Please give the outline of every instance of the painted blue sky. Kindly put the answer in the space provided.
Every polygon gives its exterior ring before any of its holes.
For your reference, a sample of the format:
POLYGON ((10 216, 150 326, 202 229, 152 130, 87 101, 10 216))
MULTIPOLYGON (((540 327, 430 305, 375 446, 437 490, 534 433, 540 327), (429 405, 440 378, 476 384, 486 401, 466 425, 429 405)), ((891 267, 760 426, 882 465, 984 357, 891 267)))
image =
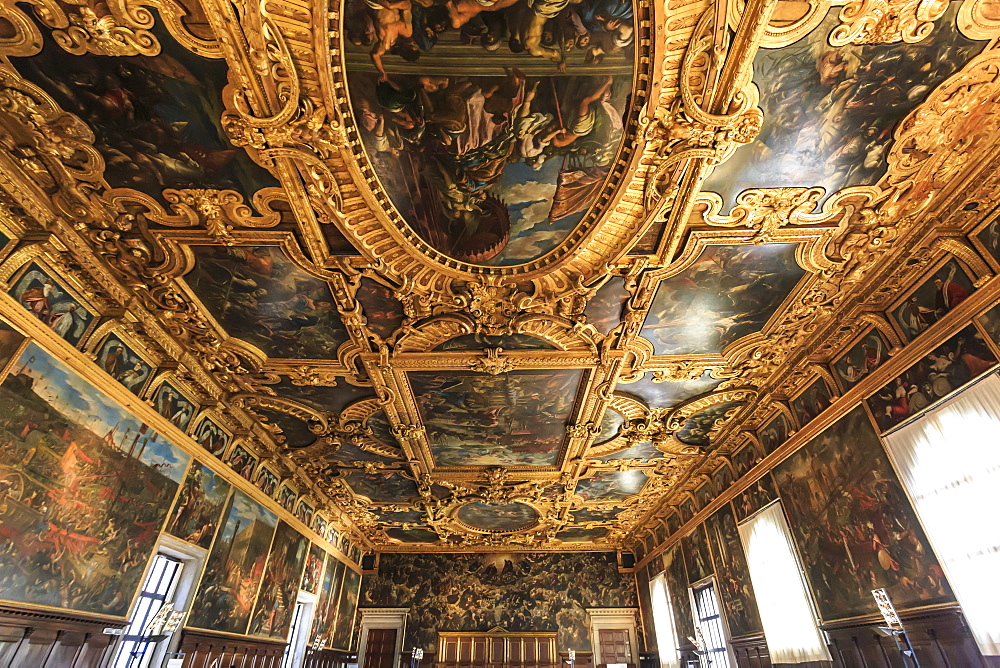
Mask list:
POLYGON ((256 520, 261 520, 274 529, 277 522, 277 515, 238 490, 233 493, 231 507, 219 540, 223 542, 227 542, 232 539, 238 521, 241 530, 249 526, 256 520))
POLYGON ((220 503, 224 500, 230 489, 230 484, 223 478, 219 476, 206 466, 199 464, 202 487, 207 498, 213 503, 220 503))
MULTIPOLYGON (((103 435, 115 428, 115 442, 120 445, 124 441, 130 444, 143 423, 98 389, 34 343, 30 343, 12 369, 15 374, 22 373, 32 378, 34 391, 61 413, 99 435, 103 435)), ((147 442, 138 459, 146 465, 160 464, 160 472, 175 482, 181 482, 190 457, 159 434, 151 430, 146 433, 147 442)))

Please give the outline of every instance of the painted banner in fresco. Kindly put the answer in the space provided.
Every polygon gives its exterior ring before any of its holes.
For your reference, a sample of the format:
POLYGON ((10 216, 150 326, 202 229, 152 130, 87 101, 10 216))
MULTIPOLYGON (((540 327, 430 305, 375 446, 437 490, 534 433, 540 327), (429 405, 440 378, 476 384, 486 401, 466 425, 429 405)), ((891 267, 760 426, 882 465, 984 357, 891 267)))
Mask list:
POLYGON ((195 599, 197 603, 192 609, 187 622, 189 626, 241 634, 246 632, 261 581, 268 552, 277 522, 275 514, 238 490, 232 494, 221 531, 210 555, 195 599))
POLYGON ((773 471, 822 619, 827 621, 878 612, 870 590, 883 587, 889 590, 897 609, 950 601, 954 599, 864 408, 859 406, 825 430, 773 471))
POLYGON ((18 356, 0 390, 0 507, 0 599, 124 617, 144 570, 190 457, 33 342, 18 356))
POLYGON ((275 639, 286 640, 289 631, 296 603, 297 593, 307 552, 310 542, 289 525, 282 521, 278 526, 274 536, 263 578, 263 583, 250 624, 250 633, 275 639))
POLYGON ((731 637, 737 637, 762 632, 763 630, 756 603, 745 556, 733 512, 729 504, 724 504, 721 508, 708 518, 705 523, 714 562, 718 589, 721 594, 722 602, 731 637))
POLYGON ((194 462, 189 470, 174 507, 167 528, 168 533, 205 549, 209 547, 215 535, 223 508, 231 487, 226 480, 202 464, 194 462))
POLYGON ((378 574, 365 579, 362 594, 362 606, 411 607, 404 646, 434 649, 438 631, 487 631, 497 625, 511 631, 558 631, 558 648, 590 651, 586 607, 627 607, 637 605, 632 577, 619 573, 614 553, 493 553, 489 554, 382 554, 378 574))

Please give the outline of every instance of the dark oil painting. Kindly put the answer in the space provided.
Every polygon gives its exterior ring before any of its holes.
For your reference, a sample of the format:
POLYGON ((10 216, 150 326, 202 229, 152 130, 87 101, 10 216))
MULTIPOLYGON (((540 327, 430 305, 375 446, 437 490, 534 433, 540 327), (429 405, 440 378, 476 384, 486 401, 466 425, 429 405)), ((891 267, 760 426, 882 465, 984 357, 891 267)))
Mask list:
POLYGON ((832 364, 833 371, 837 381, 843 390, 848 390, 880 366, 889 356, 889 345, 884 336, 876 329, 872 329, 856 344, 849 349, 842 357, 832 364))
POLYGON ((255 486, 263 492, 266 496, 273 498, 275 491, 277 490, 278 480, 277 476, 269 469, 265 467, 261 467, 258 472, 255 486))
POLYGON ((387 339, 401 326, 405 316, 402 304, 395 297, 391 289, 371 279, 362 278, 355 296, 362 306, 365 319, 369 329, 383 339, 387 339))
POLYGON ((475 528, 493 532, 508 532, 522 529, 535 523, 538 518, 538 512, 527 504, 516 502, 501 504, 493 504, 478 502, 473 502, 459 508, 456 514, 457 518, 466 524, 475 528))
POLYGON ((711 478, 712 486, 716 495, 722 494, 734 481, 734 473, 732 467, 727 464, 723 464, 713 473, 711 478))
POLYGON ((308 527, 311 523, 314 512, 315 512, 313 506, 305 502, 300 500, 293 515, 308 527))
POLYGON ((416 484, 413 480, 393 471, 382 471, 370 474, 356 469, 347 474, 345 481, 356 494, 368 497, 372 502, 381 503, 404 502, 418 495, 416 484))
POLYGON ((732 500, 733 507, 738 521, 742 522, 778 498, 778 493, 770 473, 766 474, 732 500))
POLYGON ((208 452, 217 457, 221 458, 229 444, 230 438, 229 434, 212 420, 206 417, 198 425, 194 432, 194 439, 208 452))
POLYGON ((241 634, 246 633, 263 575, 268 552, 277 524, 277 518, 275 514, 236 489, 230 499, 222 528, 209 556, 196 598, 200 604, 192 608, 187 622, 187 626, 241 634))
POLYGON ((319 639, 324 646, 328 645, 336 619, 337 606, 343 583, 346 567, 344 563, 330 555, 326 560, 326 565, 324 569, 312 624, 310 639, 319 639))
POLYGON ((983 329, 994 344, 1000 345, 1000 304, 998 304, 979 316, 976 321, 983 329))
POLYGON ((287 485, 283 485, 279 490, 277 500, 280 506, 289 512, 293 512, 295 503, 298 497, 297 493, 294 489, 287 485))
POLYGON ((94 319, 93 314, 58 282, 37 264, 33 262, 8 292, 33 315, 57 334, 72 344, 78 344, 94 319))
POLYGON ((0 599, 124 617, 191 458, 40 347, 31 342, 13 363, 8 377, 0 387, 0 404, 5 407, 0 417, 0 533, 4 545, 0 559, 0 599))
POLYGON ((617 501, 638 493, 648 479, 646 474, 639 470, 630 470, 626 471, 598 471, 589 477, 581 478, 577 483, 575 494, 586 501, 617 501))
POLYGON ((297 384, 287 377, 282 377, 280 382, 265 386, 279 398, 300 402, 322 412, 341 412, 349 405, 366 398, 375 398, 373 387, 357 386, 352 384, 345 378, 336 378, 336 385, 331 386, 319 385, 297 384))
POLYGON ((697 508, 702 509, 711 502, 715 495, 715 494, 710 481, 706 481, 699 486, 694 492, 694 496, 697 508))
POLYGON ((593 445, 598 445, 606 442, 616 437, 625 420, 624 416, 617 411, 609 407, 605 411, 599 425, 599 430, 593 440, 593 445))
POLYGON ((313 444, 317 438, 316 434, 311 431, 306 420, 283 411, 259 407, 254 407, 254 411, 267 423, 276 428, 273 432, 279 439, 284 447, 293 448, 306 447, 313 444))
POLYGON ((111 186, 138 189, 160 200, 164 188, 212 188, 237 190, 249 204, 251 195, 263 186, 278 185, 268 172, 255 164, 243 150, 233 147, 221 125, 224 107, 222 89, 229 84, 225 60, 201 58, 178 45, 167 31, 158 26, 153 31, 163 50, 156 56, 107 57, 90 54, 71 55, 53 41, 50 33, 45 31, 42 52, 33 57, 12 59, 19 72, 50 94, 61 108, 83 119, 95 133, 95 146, 105 160, 105 177, 111 186))
POLYGON ((439 631, 487 631, 498 626, 510 631, 558 632, 558 648, 589 651, 591 645, 586 608, 599 607, 629 607, 637 604, 633 577, 618 571, 615 554, 611 552, 541 553, 522 553, 382 554, 377 574, 363 579, 361 603, 363 607, 410 607, 404 647, 421 647, 428 651, 434 651, 439 631))
POLYGON ((906 298, 903 303, 894 309, 891 314, 901 329, 906 339, 911 340, 921 333, 966 299, 975 289, 965 271, 955 260, 950 260, 906 298))
POLYGON ((667 515, 665 522, 667 536, 671 536, 678 531, 681 525, 679 513, 675 512, 672 512, 667 515))
POLYGON ((312 594, 316 594, 322 578, 324 565, 327 554, 322 548, 316 545, 312 545, 307 556, 301 582, 300 589, 312 594))
POLYGON ((455 337, 441 343, 434 348, 432 352, 479 350, 490 348, 501 348, 505 351, 522 350, 556 350, 555 346, 545 340, 526 334, 519 333, 499 334, 495 335, 476 332, 455 337))
POLYGON ((686 569, 691 583, 697 582, 713 573, 713 566, 705 532, 705 524, 699 524, 693 531, 682 538, 681 545, 684 556, 686 569))
POLYGON ((685 444, 704 447, 709 445, 712 433, 718 429, 721 424, 733 416, 743 406, 743 402, 731 401, 713 405, 701 410, 687 418, 681 427, 674 434, 677 439, 685 444))
POLYGON ((26 340, 26 337, 5 321, 0 318, 0 372, 2 372, 12 360, 26 340))
POLYGON ((412 528, 408 529, 398 528, 389 528, 386 533, 391 538, 406 543, 433 543, 438 541, 440 537, 436 532, 422 528, 412 528))
POLYGON ((348 443, 344 443, 336 452, 327 456, 327 459, 333 461, 343 464, 352 464, 355 462, 366 462, 371 461, 375 462, 386 463, 394 461, 394 459, 364 450, 354 444, 348 443))
POLYGON ((689 581, 680 544, 676 544, 673 548, 664 552, 662 556, 664 568, 664 573, 674 618, 674 626, 676 634, 680 642, 684 643, 686 639, 695 636, 693 617, 688 586, 689 581))
MULTIPOLYGON (((791 427, 788 419, 784 412, 779 412, 769 423, 758 432, 757 436, 765 456, 773 452, 786 442, 791 433, 791 427)), ((745 473, 750 469, 748 468, 739 474, 745 473)))
POLYGON ((181 393, 178 389, 168 382, 163 382, 153 397, 153 406, 159 414, 167 418, 170 422, 183 431, 185 431, 196 411, 196 406, 181 393))
POLYGON ((243 445, 238 444, 231 454, 229 461, 230 466, 242 477, 248 480, 252 480, 253 471, 257 464, 258 459, 244 448, 243 445))
POLYGON ((791 409, 800 427, 803 427, 825 410, 832 402, 831 390, 822 378, 818 378, 805 390, 790 402, 791 409))
POLYGON ((569 527, 555 534, 557 539, 566 542, 588 542, 599 541, 607 536, 608 531, 608 527, 569 527))
POLYGON ((680 518, 681 524, 684 524, 693 518, 695 512, 694 499, 688 496, 680 505, 678 509, 678 514, 680 518))
POLYGON ((116 336, 112 334, 108 336, 97 351, 96 361, 99 367, 132 392, 137 395, 141 393, 152 372, 152 367, 142 358, 116 336))
POLYGON ((930 35, 917 43, 830 46, 827 38, 840 21, 841 7, 832 7, 821 25, 794 44, 776 49, 759 49, 754 60, 754 82, 759 89, 764 121, 758 137, 717 168, 705 184, 705 189, 720 193, 727 203, 727 211, 739 192, 754 187, 823 186, 828 193, 850 186, 874 184, 886 172, 888 151, 899 122, 928 96, 931 91, 983 49, 984 42, 975 43, 962 36, 957 29, 954 5, 935 25, 930 35))
POLYGON ((217 530, 222 512, 231 487, 225 479, 197 461, 193 462, 189 469, 169 519, 166 531, 180 539, 205 549, 209 548, 217 530))
POLYGON ((711 377, 707 370, 697 380, 680 381, 658 380, 652 372, 643 373, 637 381, 628 383, 619 382, 616 388, 616 393, 630 395, 640 399, 650 408, 670 408, 682 402, 715 389, 722 381, 711 377))
POLYGON ((578 369, 513 371, 497 375, 472 372, 409 372, 408 377, 427 432, 436 465, 444 467, 471 466, 554 466, 566 435, 566 426, 571 417, 577 391, 583 372, 578 369))
POLYGON ((640 334, 653 345, 656 354, 702 354, 719 353, 729 344, 744 336, 760 331, 803 276, 805 271, 795 263, 795 244, 770 244, 772 245, 708 246, 694 263, 680 273, 660 282, 640 334))
POLYGON ((251 618, 249 634, 284 641, 288 635, 296 605, 298 591, 310 542, 284 521, 279 521, 271 546, 264 572, 261 589, 251 618))
POLYGON ((599 458, 600 461, 606 462, 623 459, 639 459, 645 461, 665 457, 664 453, 653 446, 649 441, 637 443, 627 448, 599 458))
POLYGON ((624 133, 623 119, 633 80, 633 12, 631 3, 614 0, 556 0, 543 5, 522 0, 482 3, 471 0, 424 0, 395 5, 349 0, 345 3, 346 69, 353 110, 369 159, 397 210, 417 234, 433 248, 457 260, 496 265, 520 264, 545 255, 568 236, 596 199, 608 175, 624 133))
POLYGON ((822 620, 829 621, 878 612, 870 590, 887 587, 897 609, 953 601, 949 587, 863 407, 858 406, 778 466, 773 472, 822 620))
POLYGON ((587 323, 596 327, 601 334, 606 335, 621 323, 624 307, 630 296, 625 287, 625 279, 616 276, 611 278, 599 288, 591 299, 587 302, 584 313, 587 323))
POLYGON ((704 524, 711 547, 718 589, 731 637, 737 637, 762 632, 762 626, 757 607, 745 554, 732 510, 728 504, 724 504, 721 508, 708 518, 704 524))
POLYGON ((324 538, 328 529, 328 520, 321 514, 318 513, 314 515, 311 527, 316 534, 324 538))
POLYGON ((372 512, 378 515, 380 523, 408 523, 410 524, 419 523, 425 520, 424 514, 420 511, 414 510, 385 510, 373 507, 372 512))
POLYGON ((592 522, 609 522, 617 520, 617 515, 626 509, 621 506, 614 506, 601 508, 585 507, 572 511, 571 515, 572 521, 577 523, 592 522))
POLYGON ((994 367, 998 359, 988 348, 982 336, 974 326, 970 325, 941 345, 866 400, 882 432, 900 423, 994 367))
POLYGON ((346 650, 350 649, 351 640, 355 627, 355 621, 362 579, 360 574, 348 568, 344 576, 344 580, 336 614, 336 624, 333 630, 331 644, 334 648, 346 650))
POLYGON ((271 246, 243 247, 192 246, 196 265, 184 278, 188 285, 230 335, 256 346, 269 356, 283 358, 336 358, 337 348, 349 338, 336 307, 329 284, 309 274, 294 264, 281 249, 271 246))
POLYGON ((751 470, 762 458, 753 442, 748 442, 743 448, 733 455, 732 460, 733 465, 737 478, 741 477, 751 470))
POLYGON ((976 237, 983 245, 995 261, 1000 262, 1000 218, 995 218, 991 223, 977 234, 976 237))

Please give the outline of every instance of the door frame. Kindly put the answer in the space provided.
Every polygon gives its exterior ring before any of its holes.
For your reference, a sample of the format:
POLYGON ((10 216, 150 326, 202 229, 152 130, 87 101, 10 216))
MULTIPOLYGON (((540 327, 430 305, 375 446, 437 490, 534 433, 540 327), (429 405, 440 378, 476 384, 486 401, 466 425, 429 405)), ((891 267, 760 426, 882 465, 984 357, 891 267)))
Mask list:
POLYGON ((397 668, 401 653, 406 621, 410 608, 360 608, 359 612, 361 616, 361 628, 359 640, 357 664, 359 668, 363 668, 368 637, 369 629, 394 629, 396 633, 395 658, 394 668, 397 668))
POLYGON ((629 663, 639 666, 636 622, 639 608, 587 608, 588 622, 590 630, 592 647, 594 655, 594 666, 601 665, 602 658, 600 643, 600 630, 605 629, 628 630, 629 648, 631 656, 629 663))

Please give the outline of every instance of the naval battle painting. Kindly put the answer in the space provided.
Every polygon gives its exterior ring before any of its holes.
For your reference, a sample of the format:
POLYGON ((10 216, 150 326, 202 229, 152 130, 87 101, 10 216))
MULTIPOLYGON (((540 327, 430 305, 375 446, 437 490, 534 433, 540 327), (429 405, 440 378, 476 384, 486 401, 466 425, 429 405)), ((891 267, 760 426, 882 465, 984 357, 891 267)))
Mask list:
POLYGON ((497 375, 469 372, 410 372, 408 376, 427 432, 435 462, 439 466, 551 466, 556 465, 583 372, 577 369, 513 371, 497 375))
POLYGON ((10 374, 0 387, 0 465, 0 599, 124 617, 189 461, 190 457, 37 345, 31 342, 13 363, 10 374))
POLYGON ((625 111, 632 91, 634 49, 633 6, 628 0, 548 0, 543 3, 526 0, 426 0, 397 2, 346 0, 344 13, 345 66, 354 114, 367 154, 392 202, 407 223, 430 247, 455 259, 479 264, 512 265, 534 260, 558 246, 580 222, 601 191, 623 139, 625 111))

